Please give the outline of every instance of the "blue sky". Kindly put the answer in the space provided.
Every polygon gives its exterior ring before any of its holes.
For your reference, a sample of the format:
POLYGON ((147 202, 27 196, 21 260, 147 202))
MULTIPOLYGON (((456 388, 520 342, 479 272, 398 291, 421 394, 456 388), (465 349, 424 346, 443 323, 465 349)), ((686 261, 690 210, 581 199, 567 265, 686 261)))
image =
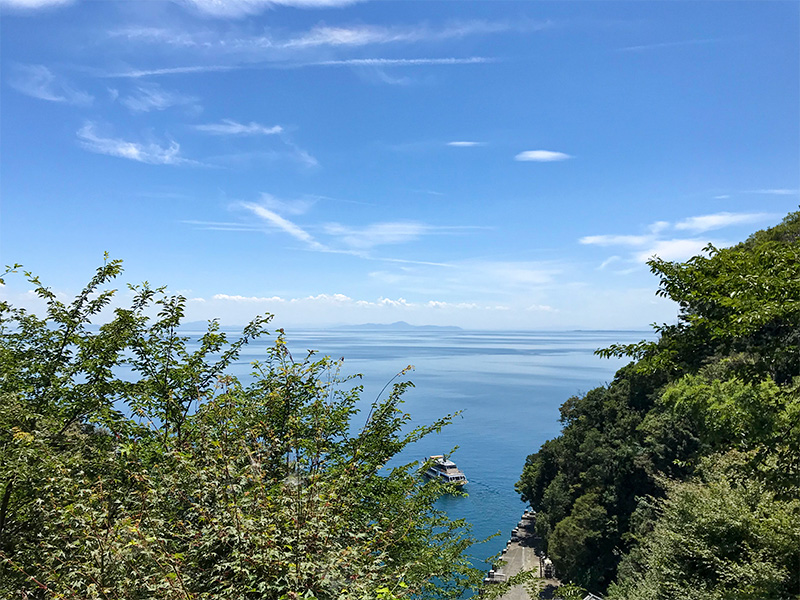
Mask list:
MULTIPOLYGON (((219 317, 226 324, 246 323, 256 313, 273 312, 278 327, 397 321, 477 328, 639 328, 675 318, 675 306, 654 296, 657 283, 644 262, 652 255, 683 261, 710 242, 727 246, 797 210, 800 181, 800 5, 796 2, 352 2, 345 0, 240 0, 124 1, 2 0, 0 55, 0 236, 1 261, 23 263, 59 294, 75 294, 107 252, 125 261, 124 281, 163 284, 187 297, 189 320, 219 317)), ((0 294, 17 304, 36 306, 23 280, 11 278, 0 294)))

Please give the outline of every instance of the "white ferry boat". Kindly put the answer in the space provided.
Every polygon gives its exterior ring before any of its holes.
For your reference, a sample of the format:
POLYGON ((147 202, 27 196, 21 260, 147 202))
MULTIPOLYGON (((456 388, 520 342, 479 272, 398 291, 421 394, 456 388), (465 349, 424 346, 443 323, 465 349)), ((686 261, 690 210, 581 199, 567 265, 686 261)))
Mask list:
POLYGON ((447 459, 442 455, 435 455, 426 457, 425 462, 433 461, 429 468, 425 471, 424 475, 429 478, 434 479, 438 479, 447 483, 452 483, 461 486, 467 484, 468 480, 462 471, 457 467, 455 463, 447 459))

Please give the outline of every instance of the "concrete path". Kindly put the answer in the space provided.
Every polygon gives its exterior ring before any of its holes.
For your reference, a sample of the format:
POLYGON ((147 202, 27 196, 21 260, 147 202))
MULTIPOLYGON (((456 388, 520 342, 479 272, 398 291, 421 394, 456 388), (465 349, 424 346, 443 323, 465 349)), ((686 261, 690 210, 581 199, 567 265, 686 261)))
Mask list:
MULTIPOLYGON (((540 562, 534 548, 535 532, 534 526, 536 517, 532 511, 526 511, 518 525, 512 533, 512 538, 507 544, 501 559, 506 563, 495 571, 490 573, 484 581, 488 585, 494 581, 503 581, 523 571, 533 571, 538 578, 544 575, 540 562)), ((521 584, 512 588, 502 596, 500 600, 533 600, 521 584)), ((552 589, 560 583, 554 579, 545 579, 544 584, 552 589)))

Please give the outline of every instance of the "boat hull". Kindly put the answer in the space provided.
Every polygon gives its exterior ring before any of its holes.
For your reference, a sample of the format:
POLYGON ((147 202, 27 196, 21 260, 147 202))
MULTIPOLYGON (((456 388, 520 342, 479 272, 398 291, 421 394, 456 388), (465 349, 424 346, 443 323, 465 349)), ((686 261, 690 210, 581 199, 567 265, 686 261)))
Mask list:
POLYGON ((442 456, 432 456, 425 459, 426 462, 434 461, 428 469, 424 472, 424 476, 430 479, 435 479, 445 483, 460 486, 466 485, 469 482, 464 474, 453 462, 446 459, 442 456))

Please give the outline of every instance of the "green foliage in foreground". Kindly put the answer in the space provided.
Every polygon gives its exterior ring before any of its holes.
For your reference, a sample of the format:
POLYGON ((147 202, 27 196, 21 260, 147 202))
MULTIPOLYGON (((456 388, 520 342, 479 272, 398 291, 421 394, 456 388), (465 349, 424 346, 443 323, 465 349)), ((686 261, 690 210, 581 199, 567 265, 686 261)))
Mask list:
POLYGON ((396 383, 386 397, 376 400, 360 426, 355 423, 360 390, 338 377, 339 364, 326 358, 295 360, 288 351, 282 331, 257 365, 253 382, 246 386, 225 373, 243 345, 265 333, 268 318, 255 319, 232 344, 213 322, 197 344, 178 332, 185 300, 145 286, 135 288, 131 307, 116 310, 112 321, 93 331, 89 324, 110 302, 114 292, 104 287, 122 271, 118 260, 100 267, 96 276, 71 304, 64 304, 34 277, 27 275, 48 308, 43 318, 2 302, 0 311, 0 597, 103 599, 346 599, 456 596, 479 579, 462 552, 473 542, 463 522, 449 520, 432 506, 443 487, 422 481, 415 463, 384 469, 385 464, 408 444, 445 425, 450 418, 404 433, 410 417, 399 409, 406 383, 396 383))
POLYGON ((677 324, 656 326, 658 340, 597 351, 602 356, 632 356, 636 361, 618 371, 612 383, 569 400, 561 407, 562 434, 529 456, 516 489, 538 512, 537 527, 561 577, 621 600, 733 599, 740 600, 800 598, 800 289, 800 213, 792 213, 776 228, 758 232, 740 245, 726 249, 707 248, 707 254, 677 264, 655 258, 648 264, 661 281, 658 294, 676 301, 681 309, 677 324))
POLYGON ((732 453, 705 461, 697 477, 687 481, 667 482, 665 499, 659 504, 659 514, 651 530, 621 566, 621 582, 612 586, 611 597, 629 600, 641 600, 680 596, 688 600, 757 600, 786 598, 797 592, 798 562, 798 537, 800 533, 800 498, 782 498, 761 480, 749 476, 748 455, 732 453))

